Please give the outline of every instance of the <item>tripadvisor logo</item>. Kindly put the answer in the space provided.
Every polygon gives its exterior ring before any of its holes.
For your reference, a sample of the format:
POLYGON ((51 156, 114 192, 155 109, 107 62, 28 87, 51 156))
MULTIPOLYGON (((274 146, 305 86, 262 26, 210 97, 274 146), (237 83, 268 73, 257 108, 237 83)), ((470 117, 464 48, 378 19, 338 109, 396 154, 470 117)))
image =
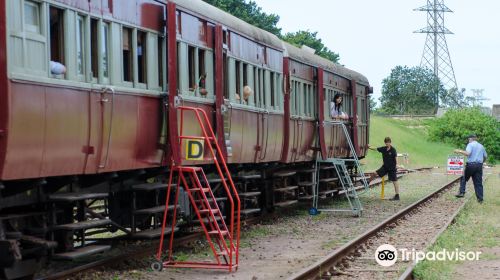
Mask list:
POLYGON ((476 251, 468 251, 470 252, 460 251, 457 247, 455 250, 451 251, 444 249, 437 251, 430 251, 426 252, 419 250, 402 248, 398 250, 393 246, 389 244, 380 245, 375 252, 375 259, 378 264, 382 266, 387 267, 394 265, 398 259, 398 255, 400 255, 400 261, 413 261, 416 263, 423 260, 434 261, 473 261, 478 260, 482 252, 476 251))

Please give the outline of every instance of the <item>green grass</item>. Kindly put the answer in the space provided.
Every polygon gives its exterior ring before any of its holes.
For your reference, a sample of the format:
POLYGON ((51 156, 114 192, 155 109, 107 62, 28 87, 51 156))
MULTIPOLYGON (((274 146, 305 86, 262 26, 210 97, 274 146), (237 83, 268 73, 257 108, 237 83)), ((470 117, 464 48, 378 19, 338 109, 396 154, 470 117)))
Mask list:
MULTIPOLYGON (((493 173, 485 182, 485 201, 482 205, 476 202, 475 197, 471 197, 464 208, 458 216, 455 223, 451 226, 439 237, 434 245, 428 251, 439 251, 443 249, 452 251, 456 248, 462 251, 481 251, 482 248, 500 247, 500 214, 500 188, 497 187, 500 183, 500 178, 497 167, 493 173)), ((418 264, 415 270, 415 274, 418 279, 432 280, 445 279, 454 279, 453 270, 465 262, 453 261, 423 261, 418 264)), ((497 260, 500 264, 500 257, 490 254, 481 254, 479 260, 497 260)), ((468 188, 468 195, 473 196, 473 188, 468 188)))
MULTIPOLYGON (((409 165, 404 167, 411 168, 438 166, 443 166, 446 164, 447 156, 453 153, 454 147, 447 144, 432 142, 428 141, 424 121, 420 120, 400 120, 372 115, 370 125, 370 144, 375 147, 379 147, 384 145, 383 139, 388 136, 392 138, 392 142, 398 153, 409 153, 409 165)), ((371 171, 376 169, 381 166, 382 161, 381 154, 375 151, 369 151, 368 155, 363 161, 366 165, 366 170, 371 171)), ((402 161, 400 164, 404 164, 402 161)))

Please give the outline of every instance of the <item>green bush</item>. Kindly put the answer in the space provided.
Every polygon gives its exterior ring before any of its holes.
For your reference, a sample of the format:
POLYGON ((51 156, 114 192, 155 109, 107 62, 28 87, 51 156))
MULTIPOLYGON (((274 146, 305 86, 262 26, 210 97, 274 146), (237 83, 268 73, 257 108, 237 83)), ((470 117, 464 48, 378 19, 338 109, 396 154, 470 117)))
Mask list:
POLYGON ((476 134, 480 143, 483 144, 488 154, 488 161, 494 163, 500 159, 500 123, 493 117, 485 114, 478 108, 465 108, 461 109, 455 109, 447 111, 443 117, 434 119, 428 122, 429 138, 433 141, 440 141, 451 144, 463 150, 467 143, 466 137, 471 134, 476 134))

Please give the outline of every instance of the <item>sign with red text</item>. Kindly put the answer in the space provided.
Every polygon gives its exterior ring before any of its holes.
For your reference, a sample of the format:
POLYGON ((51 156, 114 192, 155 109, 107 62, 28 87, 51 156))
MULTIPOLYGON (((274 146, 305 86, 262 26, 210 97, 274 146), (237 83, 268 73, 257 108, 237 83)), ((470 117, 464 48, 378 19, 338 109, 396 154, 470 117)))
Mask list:
POLYGON ((447 174, 450 175, 463 175, 465 164, 465 160, 463 156, 451 155, 449 157, 448 155, 447 168, 447 174))

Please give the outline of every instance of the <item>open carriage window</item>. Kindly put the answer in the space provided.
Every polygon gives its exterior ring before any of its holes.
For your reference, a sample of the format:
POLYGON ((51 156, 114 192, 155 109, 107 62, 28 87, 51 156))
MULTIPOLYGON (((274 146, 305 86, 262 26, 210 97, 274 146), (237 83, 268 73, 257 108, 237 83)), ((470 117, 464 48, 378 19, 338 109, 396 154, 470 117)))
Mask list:
POLYGON ((50 7, 50 62, 51 60, 50 66, 52 74, 65 74, 66 70, 65 66, 64 39, 64 10, 54 7, 50 7))
POLYGON ((133 74, 132 51, 132 29, 124 27, 123 26, 122 37, 122 44, 123 74, 123 81, 132 82, 133 80, 133 74))

